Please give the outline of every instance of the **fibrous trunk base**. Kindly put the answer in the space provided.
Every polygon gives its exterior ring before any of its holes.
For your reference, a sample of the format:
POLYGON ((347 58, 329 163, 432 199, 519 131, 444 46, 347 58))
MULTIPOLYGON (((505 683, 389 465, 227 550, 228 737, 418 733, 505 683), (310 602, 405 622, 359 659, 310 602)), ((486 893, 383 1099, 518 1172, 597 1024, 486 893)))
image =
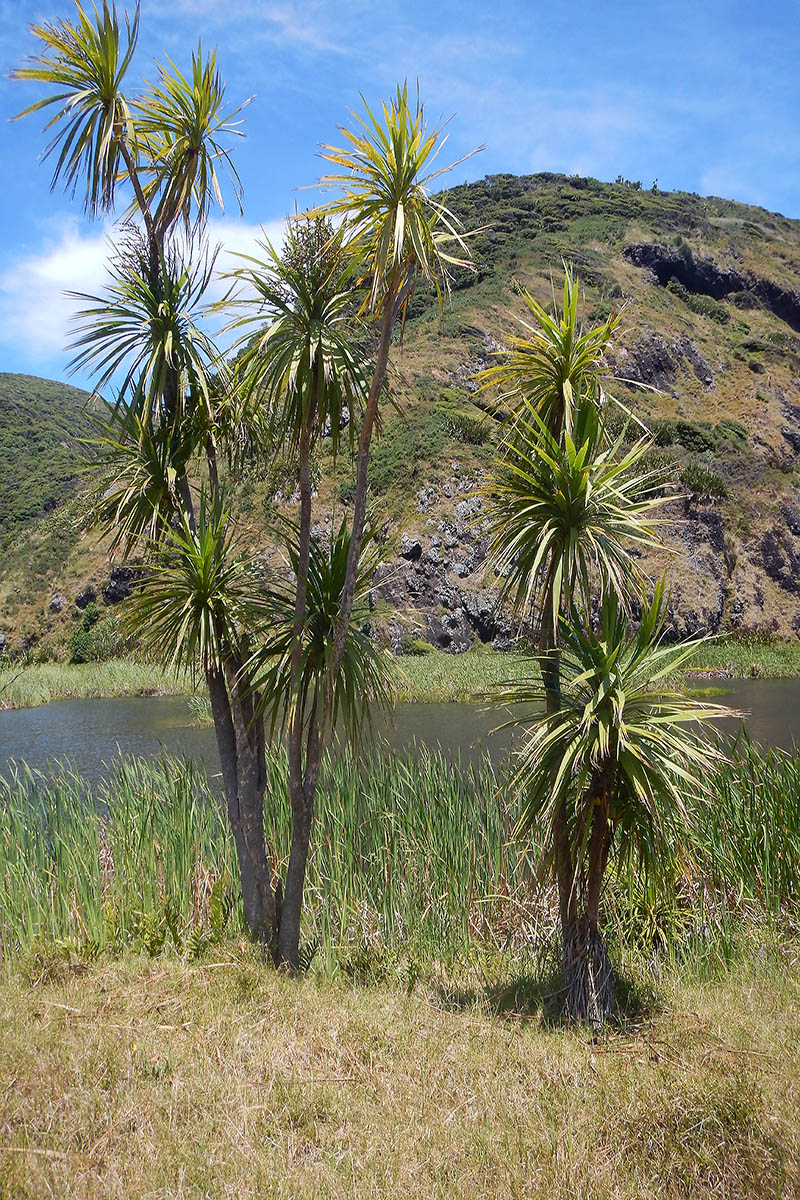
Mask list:
POLYGON ((614 974, 604 941, 597 927, 581 921, 571 935, 565 940, 564 953, 564 973, 565 987, 564 1014, 568 1019, 588 1023, 598 1028, 613 1015, 615 1007, 614 974))

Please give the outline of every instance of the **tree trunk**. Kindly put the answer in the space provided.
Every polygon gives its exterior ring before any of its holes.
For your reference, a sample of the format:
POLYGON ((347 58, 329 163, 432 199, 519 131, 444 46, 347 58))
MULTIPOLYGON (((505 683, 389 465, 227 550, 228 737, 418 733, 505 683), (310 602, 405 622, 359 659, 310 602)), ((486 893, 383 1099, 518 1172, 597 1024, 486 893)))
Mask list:
MULTIPOLYGON (((316 380, 313 389, 309 418, 301 433, 299 448, 300 511, 297 573, 291 669, 292 694, 288 735, 289 777, 289 795, 292 814, 292 831, 289 862, 281 913, 278 945, 280 962, 291 973, 296 973, 299 968, 300 921, 316 788, 307 789, 303 766, 303 737, 305 714, 300 693, 300 677, 306 609, 311 528, 311 488, 310 465, 311 429, 316 409, 316 380)), ((306 759, 313 750, 311 735, 317 728, 315 708, 309 724, 306 759)))
POLYGON ((399 284, 399 277, 396 272, 389 283, 383 314, 380 339, 372 381, 362 423, 358 444, 353 520, 347 566, 340 611, 335 631, 332 661, 332 674, 334 679, 340 664, 353 605, 358 565, 362 545, 366 511, 369 455, 371 439, 378 410, 379 399, 387 370, 395 313, 395 305, 399 284))
POLYGON ((605 792, 603 788, 603 793, 593 805, 588 864, 584 888, 584 912, 573 923, 564 940, 565 1014, 571 1019, 590 1023, 598 1028, 612 1015, 615 1003, 613 973, 604 940, 599 927, 599 913, 602 884, 611 844, 611 831, 608 819, 605 792))
POLYGON ((241 706, 235 698, 232 703, 223 671, 219 668, 207 670, 207 680, 222 771, 228 815, 234 837, 240 874, 245 920, 251 936, 274 950, 277 930, 276 908, 267 859, 263 820, 263 787, 260 783, 258 752, 253 750, 241 706))
POLYGON ((306 770, 300 778, 290 777, 290 799, 292 810, 292 834, 279 934, 279 953, 281 964, 293 975, 299 970, 300 923, 311 830, 323 745, 323 732, 318 722, 316 699, 309 719, 306 744, 306 770))

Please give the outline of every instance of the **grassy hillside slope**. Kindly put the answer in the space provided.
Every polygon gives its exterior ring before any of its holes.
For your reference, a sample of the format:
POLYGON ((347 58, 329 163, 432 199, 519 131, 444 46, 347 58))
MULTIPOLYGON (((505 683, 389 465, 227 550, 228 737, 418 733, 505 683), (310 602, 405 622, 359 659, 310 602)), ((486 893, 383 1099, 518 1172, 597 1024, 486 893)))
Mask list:
POLYGON ((0 547, 5 547, 13 535, 36 518, 62 504, 77 486, 82 457, 81 438, 91 435, 91 420, 87 410, 88 394, 65 384, 29 376, 1 373, 0 378, 0 547))
MULTIPOLYGON (((758 208, 692 194, 643 191, 633 184, 553 175, 501 176, 452 188, 448 202, 468 227, 489 226, 475 241, 478 272, 458 278, 452 302, 441 318, 431 295, 421 292, 415 297, 403 342, 394 348, 392 380, 397 408, 387 410, 371 473, 374 500, 397 543, 397 562, 375 591, 374 630, 399 651, 431 644, 453 651, 478 643, 505 646, 511 628, 497 611, 484 568, 480 486, 502 426, 488 414, 492 398, 476 391, 473 375, 506 346, 524 309, 515 290, 516 279, 547 304, 558 291, 563 259, 573 263, 583 286, 585 319, 589 322, 624 304, 624 319, 615 360, 615 394, 658 433, 654 457, 671 463, 678 485, 669 513, 671 550, 647 563, 653 571, 669 570, 676 633, 705 629, 795 636, 800 624, 800 223, 758 208)), ((25 633, 56 645, 68 636, 75 598, 89 581, 101 596, 112 566, 95 538, 80 534, 84 506, 75 494, 56 510, 25 524, 0 572, 0 627, 18 644, 25 633), (54 591, 69 601, 61 612, 49 611, 54 591)), ((276 495, 293 491, 282 474, 257 464, 237 485, 237 519, 257 543, 266 543, 266 519, 276 495)), ((322 537, 352 498, 352 472, 343 457, 335 467, 324 448, 316 465, 324 512, 317 532, 322 537)))

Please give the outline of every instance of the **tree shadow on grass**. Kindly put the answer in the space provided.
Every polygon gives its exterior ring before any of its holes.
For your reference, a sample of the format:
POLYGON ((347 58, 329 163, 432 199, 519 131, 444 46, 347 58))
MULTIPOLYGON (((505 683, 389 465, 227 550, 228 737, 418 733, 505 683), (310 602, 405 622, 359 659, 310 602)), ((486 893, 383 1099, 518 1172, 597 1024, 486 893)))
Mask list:
MULTIPOLYGON (((459 1012, 478 1011, 500 1019, 535 1021, 544 1029, 563 1029, 566 1023, 563 1011, 565 989, 561 966, 549 954, 529 971, 522 971, 472 987, 462 987, 442 981, 433 989, 438 1003, 446 1011, 459 1012)), ((664 1008, 655 990, 641 981, 615 971, 613 981, 616 1004, 616 1011, 604 1027, 610 1032, 617 1030, 629 1033, 649 1020, 664 1008)))

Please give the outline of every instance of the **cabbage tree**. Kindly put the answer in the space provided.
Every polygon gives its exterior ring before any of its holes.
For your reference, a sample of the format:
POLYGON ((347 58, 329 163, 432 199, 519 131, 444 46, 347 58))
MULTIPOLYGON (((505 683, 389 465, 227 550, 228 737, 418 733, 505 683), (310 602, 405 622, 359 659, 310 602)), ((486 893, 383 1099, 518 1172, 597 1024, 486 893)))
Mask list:
POLYGON ((433 192, 443 175, 471 155, 444 166, 437 162, 446 139, 442 128, 428 128, 421 97, 409 98, 407 82, 375 114, 363 99, 363 115, 354 114, 352 128, 342 128, 345 146, 323 145, 322 158, 337 169, 321 177, 321 186, 339 191, 339 196, 314 210, 312 214, 340 220, 346 245, 354 259, 366 289, 360 310, 379 323, 379 338, 356 446, 356 473, 351 545, 340 616, 335 632, 334 665, 340 661, 355 594, 356 575, 367 510, 369 452, 387 370, 393 332, 398 319, 403 322, 416 285, 421 281, 433 286, 440 304, 449 292, 454 267, 471 267, 469 236, 455 214, 449 209, 441 192, 433 192))
MULTIPOLYGON (((573 876, 562 915, 564 934, 565 1011, 568 1017, 600 1023, 612 1013, 615 1001, 613 975, 601 928, 601 895, 609 858, 630 861, 653 881, 667 880, 676 849, 685 844, 691 820, 692 798, 702 792, 704 777, 724 758, 716 744, 704 735, 712 721, 729 711, 676 692, 669 684, 696 652, 697 641, 675 647, 664 643, 666 608, 663 580, 649 602, 643 598, 641 621, 635 631, 615 592, 605 591, 595 628, 577 608, 561 619, 561 687, 559 708, 523 722, 527 729, 512 782, 522 798, 517 834, 527 836, 535 827, 545 844, 544 865, 556 868, 561 825, 566 821, 573 876)), ((502 692, 503 700, 543 709, 544 687, 522 682, 502 692)))
POLYGON ((125 235, 113 256, 110 283, 101 297, 83 297, 74 344, 74 366, 94 375, 97 389, 116 385, 117 424, 102 441, 102 457, 112 476, 95 509, 98 521, 125 553, 145 554, 151 565, 132 615, 138 633, 174 665, 200 664, 209 688, 230 817, 238 852, 247 921, 252 934, 277 948, 276 904, 263 834, 263 721, 241 670, 250 653, 256 605, 246 594, 255 582, 230 544, 220 486, 218 448, 232 433, 231 408, 235 406, 224 364, 200 321, 215 256, 204 251, 203 231, 210 210, 222 202, 221 171, 226 171, 238 200, 241 187, 230 157, 232 140, 241 133, 236 110, 229 110, 214 54, 194 53, 186 75, 170 61, 157 65, 157 82, 129 91, 129 76, 139 30, 139 11, 121 21, 114 5, 103 0, 102 7, 75 5, 76 16, 32 26, 40 51, 13 74, 18 79, 44 85, 47 94, 19 114, 49 113, 47 157, 54 160, 53 181, 73 193, 82 186, 85 211, 91 216, 116 212, 120 189, 124 195, 125 235), (205 458, 211 492, 197 511, 190 484, 190 466, 205 458))

